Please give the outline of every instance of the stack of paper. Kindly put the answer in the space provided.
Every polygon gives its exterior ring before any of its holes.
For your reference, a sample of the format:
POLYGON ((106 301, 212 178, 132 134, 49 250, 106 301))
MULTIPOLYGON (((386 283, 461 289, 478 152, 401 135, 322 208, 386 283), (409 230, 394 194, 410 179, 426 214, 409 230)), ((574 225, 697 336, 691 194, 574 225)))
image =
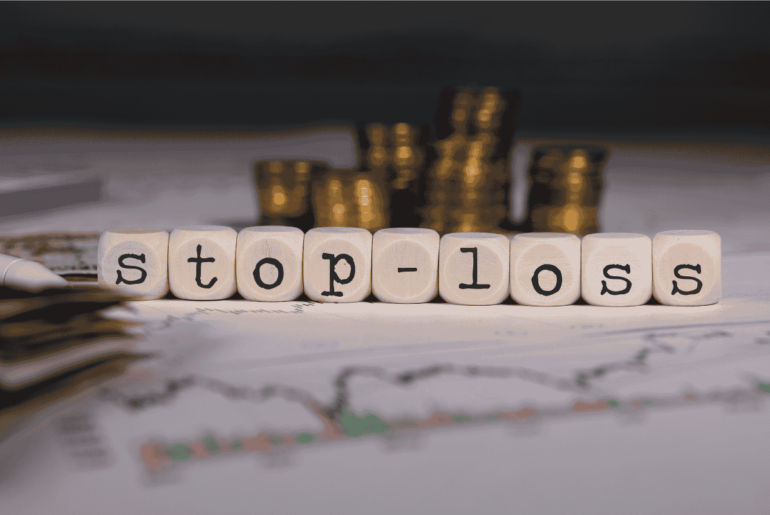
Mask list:
POLYGON ((53 288, 34 294, 0 287, 0 437, 20 420, 53 402, 67 397, 89 386, 120 373, 128 364, 142 356, 133 351, 132 336, 127 331, 131 323, 107 318, 102 314, 106 309, 120 305, 125 301, 125 297, 105 289, 90 286, 79 288, 53 288))

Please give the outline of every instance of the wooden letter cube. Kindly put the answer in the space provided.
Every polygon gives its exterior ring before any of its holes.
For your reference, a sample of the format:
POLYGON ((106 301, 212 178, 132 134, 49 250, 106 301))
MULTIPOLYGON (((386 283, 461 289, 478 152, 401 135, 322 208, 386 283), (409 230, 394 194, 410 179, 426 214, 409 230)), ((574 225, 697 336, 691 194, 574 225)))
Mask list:
POLYGON ((97 266, 98 282, 102 285, 136 297, 141 300, 150 300, 164 297, 168 292, 168 256, 169 234, 164 230, 141 229, 129 229, 125 230, 109 230, 102 233, 99 241, 97 266))
POLYGON ((508 239, 502 235, 487 233, 447 233, 440 239, 439 264, 439 294, 446 301, 453 304, 474 305, 489 305, 501 303, 509 294, 510 253, 510 244, 508 239))
POLYGON ((192 226, 174 229, 170 235, 169 246, 169 284, 171 292, 178 298, 193 300, 217 300, 229 298, 236 292, 235 267, 235 257, 237 234, 232 228, 217 226, 192 226))
POLYGON ((647 235, 627 233, 601 233, 585 236, 582 241, 582 297, 590 304, 602 306, 637 306, 645 303, 651 298, 652 288, 652 257, 651 240, 647 235))
POLYGON ((380 301, 395 303, 422 303, 431 301, 438 294, 438 261, 440 237, 436 231, 429 229, 407 228, 392 228, 378 230, 373 236, 372 261, 372 289, 374 294, 380 301))
POLYGON ((336 227, 310 229, 305 235, 303 268, 304 272, 304 291, 310 299, 321 302, 357 302, 365 299, 371 292, 372 233, 364 229, 336 227))
POLYGON ((668 305, 687 306, 707 305, 717 303, 721 298, 721 238, 716 232, 702 230, 681 230, 677 231, 667 231, 656 234, 653 241, 653 294, 660 303, 668 305))
POLYGON ((287 301, 296 299, 303 292, 302 265, 304 234, 300 229, 280 226, 260 226, 245 228, 238 234, 236 256, 236 280, 239 293, 246 299, 258 301, 287 301))
POLYGON ((581 241, 576 235, 557 233, 526 233, 517 235, 511 240, 510 277, 511 297, 519 304, 534 306, 560 306, 572 304, 580 297, 581 259, 581 241))

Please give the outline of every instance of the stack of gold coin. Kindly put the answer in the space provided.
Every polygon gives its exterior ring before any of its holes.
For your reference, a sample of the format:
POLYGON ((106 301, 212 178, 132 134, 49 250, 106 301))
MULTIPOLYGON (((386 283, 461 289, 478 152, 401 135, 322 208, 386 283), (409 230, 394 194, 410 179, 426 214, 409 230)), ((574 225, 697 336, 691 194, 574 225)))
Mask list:
POLYGON ((526 228, 536 232, 560 232, 576 234, 581 236, 599 231, 597 213, 603 185, 602 176, 602 168, 606 160, 607 152, 602 149, 596 148, 561 146, 544 146, 533 150, 529 171, 528 218, 526 228))
POLYGON ((298 227, 304 230, 308 230, 314 226, 313 213, 310 207, 310 188, 311 176, 322 174, 327 167, 323 163, 306 161, 271 160, 273 161, 258 161, 254 166, 254 175, 259 197, 261 214, 260 223, 264 225, 281 225, 298 227))
POLYGON ((420 180, 422 170, 426 160, 425 144, 424 140, 428 132, 426 128, 419 129, 406 123, 397 123, 391 127, 391 135, 393 144, 391 154, 392 178, 390 182, 391 190, 391 226, 396 227, 417 227, 421 220, 419 212, 422 197, 420 180))
POLYGON ((359 127, 359 143, 362 150, 362 170, 376 175, 389 199, 390 214, 389 225, 395 227, 418 227, 420 219, 418 210, 421 204, 420 177, 426 159, 425 144, 424 140, 428 135, 427 127, 418 127, 405 123, 397 123, 391 126, 375 123, 359 127))
POLYGON ((507 169, 507 156, 512 135, 513 111, 517 105, 517 97, 514 91, 504 95, 496 88, 486 88, 480 91, 470 90, 442 92, 442 104, 439 108, 436 119, 437 134, 443 137, 435 143, 436 159, 426 174, 425 187, 425 205, 422 210, 423 220, 420 226, 436 230, 442 234, 452 232, 502 232, 509 215, 509 199, 510 181, 507 169), (501 136, 504 132, 509 141, 502 141, 501 136), (451 100, 451 109, 447 105, 451 100), (504 120, 507 125, 502 127, 504 120))
POLYGON ((374 231, 388 227, 389 220, 388 201, 385 191, 384 177, 380 171, 350 171, 330 170, 313 179, 312 204, 316 227, 356 227, 374 231))

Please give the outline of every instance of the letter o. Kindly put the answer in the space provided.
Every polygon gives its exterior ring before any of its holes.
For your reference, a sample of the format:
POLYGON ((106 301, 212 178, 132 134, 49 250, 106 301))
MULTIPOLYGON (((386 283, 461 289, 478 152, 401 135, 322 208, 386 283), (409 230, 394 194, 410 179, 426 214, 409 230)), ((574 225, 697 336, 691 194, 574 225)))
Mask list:
POLYGON ((545 264, 536 269, 531 280, 534 288, 537 293, 544 296, 549 296, 558 292, 562 285, 562 276, 560 271, 555 265, 545 264), (556 284, 553 289, 547 291, 541 288, 539 282, 539 273, 543 271, 549 271, 555 274, 556 278, 556 284))
POLYGON ((283 282, 284 272, 282 264, 276 259, 267 256, 258 262, 253 272, 253 276, 258 286, 264 289, 269 290, 278 286, 283 282), (260 270, 263 265, 272 265, 276 268, 278 273, 277 278, 272 284, 265 283, 261 278, 260 270))

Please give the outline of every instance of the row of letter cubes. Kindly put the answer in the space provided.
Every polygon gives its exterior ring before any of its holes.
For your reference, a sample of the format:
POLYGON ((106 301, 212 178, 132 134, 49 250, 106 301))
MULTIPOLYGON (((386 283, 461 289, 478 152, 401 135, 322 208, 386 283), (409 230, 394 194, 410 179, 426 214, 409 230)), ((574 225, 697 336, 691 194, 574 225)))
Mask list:
POLYGON ((380 301, 396 303, 426 303, 439 295, 449 303, 469 305, 491 305, 503 302, 509 295, 520 304, 538 306, 560 306, 574 303, 580 297, 590 304, 605 306, 634 306, 646 303, 652 296, 666 305, 708 305, 721 300, 721 239, 712 231, 665 231, 652 238, 641 234, 619 233, 592 234, 581 239, 573 235, 553 233, 518 234, 511 240, 502 235, 483 233, 455 233, 442 236, 430 229, 384 229, 375 233, 353 228, 317 228, 306 232, 290 227, 249 227, 238 233, 231 228, 214 226, 176 228, 171 234, 158 230, 116 230, 103 233, 99 242, 98 261, 99 282, 145 300, 161 298, 170 290, 177 298, 197 300, 227 299, 237 291, 246 299, 257 301, 292 301, 304 292, 312 300, 323 302, 354 302, 363 300, 373 293, 380 301))

